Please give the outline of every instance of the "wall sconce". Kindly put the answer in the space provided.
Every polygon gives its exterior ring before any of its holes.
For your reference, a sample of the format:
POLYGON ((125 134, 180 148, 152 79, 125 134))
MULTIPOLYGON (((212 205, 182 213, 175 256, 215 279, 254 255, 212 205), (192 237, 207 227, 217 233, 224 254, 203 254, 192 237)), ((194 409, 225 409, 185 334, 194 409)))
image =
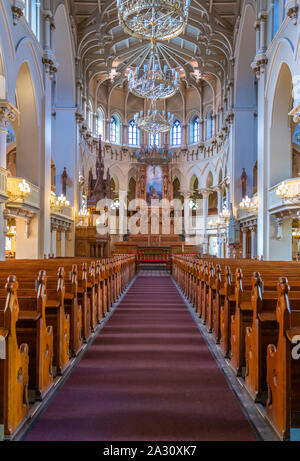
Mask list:
POLYGON ((198 209, 198 205, 196 201, 196 200, 193 199, 189 201, 189 205, 190 209, 194 211, 198 209))
POLYGON ((62 211, 64 207, 69 207, 70 203, 62 193, 59 197, 56 197, 55 193, 53 192, 51 192, 51 207, 52 211, 62 211))
POLYGON ((283 181, 277 188, 276 190, 276 194, 277 196, 282 198, 283 199, 288 198, 289 192, 289 188, 287 184, 283 181))
POLYGON ((258 207, 257 201, 257 197, 254 197, 250 199, 247 195, 240 203, 239 205, 240 209, 244 209, 249 211, 252 210, 254 211, 257 210, 257 205, 258 207))
POLYGON ((63 207, 67 207, 71 204, 70 203, 62 193, 57 199, 55 204, 58 208, 62 209, 63 207))
POLYGON ((31 191, 30 186, 26 181, 24 178, 18 185, 18 187, 20 191, 21 196, 24 197, 29 195, 31 191))
POLYGON ((14 225, 10 225, 8 231, 6 233, 6 237, 11 238, 15 237, 16 235, 16 226, 14 225))
POLYGON ((79 210, 81 211, 79 211, 77 216, 80 218, 84 218, 89 216, 89 211, 84 207, 79 210))
POLYGON ((120 203, 118 199, 114 200, 114 201, 111 207, 111 208, 116 210, 120 208, 120 203))
POLYGON ((300 229, 293 229, 292 232, 292 237, 295 238, 300 239, 300 229))
POLYGON ((225 221, 229 221, 230 217, 230 210, 224 206, 224 207, 221 213, 220 214, 220 218, 224 219, 225 221))

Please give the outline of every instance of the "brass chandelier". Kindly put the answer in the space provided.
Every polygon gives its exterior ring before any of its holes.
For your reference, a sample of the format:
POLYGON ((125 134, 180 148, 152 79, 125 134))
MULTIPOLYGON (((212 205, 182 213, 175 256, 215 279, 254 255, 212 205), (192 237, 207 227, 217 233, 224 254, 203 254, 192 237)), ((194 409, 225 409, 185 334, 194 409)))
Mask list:
POLYGON ((160 41, 164 40, 168 40, 181 34, 184 30, 187 23, 190 0, 117 0, 118 13, 119 17, 119 21, 125 32, 139 39, 160 41))
POLYGON ((141 129, 155 136, 160 133, 169 132, 174 122, 174 115, 169 112, 167 115, 166 111, 159 111, 154 103, 145 116, 144 115, 143 111, 135 114, 134 119, 139 129, 141 129))
POLYGON ((152 46, 150 53, 148 64, 145 64, 143 69, 136 67, 135 71, 130 70, 128 76, 128 82, 130 91, 137 96, 155 101, 159 99, 166 99, 176 94, 179 88, 179 72, 172 68, 172 69, 165 63, 163 67, 159 55, 158 49, 156 46, 152 46))
POLYGON ((168 147, 166 144, 164 147, 160 148, 155 145, 150 148, 147 146, 142 146, 136 153, 136 157, 138 161, 143 164, 152 165, 152 166, 160 164, 169 164, 172 160, 172 151, 168 149, 168 147))

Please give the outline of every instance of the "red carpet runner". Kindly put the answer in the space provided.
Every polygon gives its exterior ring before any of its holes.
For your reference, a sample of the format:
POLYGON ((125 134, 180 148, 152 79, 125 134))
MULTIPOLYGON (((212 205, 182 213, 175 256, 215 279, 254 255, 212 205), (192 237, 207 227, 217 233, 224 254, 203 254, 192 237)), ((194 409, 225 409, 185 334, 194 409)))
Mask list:
POLYGON ((139 277, 135 282, 89 350, 27 436, 27 440, 44 441, 62 440, 67 441, 115 441, 119 440, 146 441, 257 440, 254 433, 210 352, 195 323, 177 290, 169 277, 139 277))

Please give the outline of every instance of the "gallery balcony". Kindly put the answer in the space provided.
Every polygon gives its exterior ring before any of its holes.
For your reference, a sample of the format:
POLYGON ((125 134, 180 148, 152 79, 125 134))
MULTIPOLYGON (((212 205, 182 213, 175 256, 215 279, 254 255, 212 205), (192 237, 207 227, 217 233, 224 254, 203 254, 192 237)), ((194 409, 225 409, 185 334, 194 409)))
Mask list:
POLYGON ((300 210, 300 178, 290 178, 292 179, 287 179, 276 185, 271 187, 268 194, 268 210, 270 214, 283 216, 284 215, 296 215, 300 210))
POLYGON ((256 193, 250 198, 247 196, 240 202, 238 212, 238 220, 243 224, 249 221, 255 221, 257 217, 258 209, 258 194, 256 193))
POLYGON ((63 225, 65 224, 68 227, 73 224, 74 220, 74 209, 63 195, 57 197, 55 193, 52 190, 51 195, 50 202, 51 222, 63 225))
POLYGON ((25 210, 30 212, 37 213, 40 209, 40 188, 22 178, 7 176, 7 193, 8 199, 6 203, 6 208, 17 208, 25 210))

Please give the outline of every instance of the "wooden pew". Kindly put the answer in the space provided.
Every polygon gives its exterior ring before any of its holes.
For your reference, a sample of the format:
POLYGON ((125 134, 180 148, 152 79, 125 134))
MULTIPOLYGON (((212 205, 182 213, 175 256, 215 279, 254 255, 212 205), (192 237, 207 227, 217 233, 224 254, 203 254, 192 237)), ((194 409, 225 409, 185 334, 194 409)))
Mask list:
MULTIPOLYGON (((293 262, 281 262, 277 267, 275 262, 265 262, 237 260, 218 260, 214 263, 211 259, 202 259, 201 264, 198 260, 197 288, 198 296, 197 308, 209 329, 218 341, 218 326, 220 330, 220 340, 224 355, 231 357, 231 365, 237 374, 242 374, 245 368, 245 384, 253 398, 264 403, 266 389, 268 389, 267 411, 269 419, 282 438, 289 439, 291 427, 300 427, 300 344, 293 343, 297 336, 300 341, 300 265, 293 262), (293 290, 288 301, 287 295, 288 290, 282 278, 277 292, 274 288, 278 274, 283 271, 288 274, 293 290), (297 353, 297 358, 293 358, 292 352, 297 353), (258 269, 262 271, 263 277, 259 274, 258 269), (213 320, 211 329, 211 311, 213 320), (220 313, 220 322, 217 318, 220 313), (272 343, 277 344, 276 348, 272 343)), ((190 283, 190 261, 183 257, 173 257, 172 262, 175 267, 172 269, 179 286, 183 287, 189 299, 193 300, 193 287, 190 283)))
POLYGON ((235 311, 236 300, 234 292, 234 286, 232 282, 233 278, 229 267, 227 266, 225 269, 224 284, 224 303, 221 307, 220 316, 220 346, 224 356, 226 358, 230 357, 230 353, 231 325, 231 318, 235 311))
MULTIPOLYGON (((93 323, 91 319, 91 300, 89 294, 91 290, 88 286, 89 281, 88 268, 88 264, 79 259, 74 260, 78 262, 77 283, 77 292, 78 302, 82 310, 82 336, 85 342, 87 341, 91 334, 91 330, 93 323)), ((49 272, 58 271, 60 266, 64 268, 66 272, 68 271, 72 271, 72 267, 75 261, 71 259, 64 259, 60 258, 58 259, 28 261, 24 261, 25 265, 32 268, 42 266, 49 272)), ((97 307, 93 305, 93 310, 97 307)))
POLYGON ((56 374, 59 375, 63 374, 69 363, 70 357, 70 315, 65 313, 65 290, 64 277, 65 275, 64 268, 60 267, 58 271, 57 279, 52 278, 48 279, 47 288, 47 292, 48 298, 46 304, 46 319, 48 324, 52 326, 54 338, 54 358, 53 363, 56 374))
MULTIPOLYGON (((47 292, 46 283, 47 285, 47 278, 44 271, 41 270, 35 283, 33 276, 29 283, 19 282, 18 293, 19 312, 17 326, 17 334, 20 341, 28 344, 29 348, 29 388, 32 400, 39 399, 43 399, 51 388, 53 381, 53 330, 51 325, 47 325, 46 314, 47 292)), ((3 292, 0 296, 3 297, 3 292)))
POLYGON ((4 429, 5 436, 12 436, 27 415, 29 410, 28 390, 29 378, 29 362, 28 345, 23 343, 19 347, 16 329, 19 313, 19 308, 17 296, 17 292, 18 284, 15 276, 9 276, 5 288, 7 295, 5 299, 2 298, 0 302, 0 406, 0 424, 4 429))
MULTIPOLYGON (((45 325, 51 326, 53 333, 53 347, 53 362, 54 374, 61 375, 69 364, 70 352, 70 318, 68 314, 66 316, 64 307, 65 301, 64 269, 59 267, 58 271, 53 271, 49 277, 45 270, 39 272, 43 275, 45 284, 47 284, 47 291, 45 288, 45 294, 44 298, 45 306, 45 325)), ((21 308, 21 314, 22 320, 29 322, 28 313, 26 313, 26 319, 23 319, 23 298, 24 290, 30 290, 30 287, 34 286, 33 280, 37 267, 34 263, 33 267, 28 265, 27 266, 28 271, 24 274, 22 267, 16 267, 14 270, 17 275, 19 282, 19 300, 22 299, 21 308)), ((31 302, 29 298, 26 305, 31 302)), ((0 272, 3 274, 3 267, 0 272)), ((31 293, 33 296, 33 287, 31 293)), ((31 292, 27 292, 28 296, 31 292)))
POLYGON ((221 267, 218 263, 215 270, 214 280, 212 282, 212 304, 211 308, 212 312, 212 333, 215 341, 218 345, 220 342, 221 335, 220 320, 221 306, 224 305, 224 289, 222 289, 222 282, 221 267))
POLYGON ((242 282, 243 274, 241 269, 237 269, 235 276, 235 312, 231 319, 231 365, 238 377, 243 375, 243 368, 245 368, 245 342, 244 340, 246 332, 246 328, 250 326, 252 322, 253 314, 251 296, 249 300, 249 294, 247 289, 246 291, 242 282))
MULTIPOLYGON (((253 298, 252 279, 251 275, 252 267, 248 271, 246 266, 243 271, 237 268, 235 278, 235 293, 236 301, 235 312, 231 319, 231 365, 238 376, 244 375, 246 368, 245 340, 247 328, 251 327, 254 318, 253 313, 255 306, 253 303, 253 298)), ((278 272, 272 266, 261 268, 264 272, 264 291, 265 305, 267 305, 267 298, 271 297, 271 305, 276 302, 277 297, 274 291, 278 277, 278 272)), ((265 322, 265 335, 274 327, 274 323, 275 316, 270 313, 261 314, 261 320, 265 322)), ((255 272, 253 277, 260 277, 259 273, 255 272)))
POLYGON ((65 291, 64 302, 65 314, 69 315, 70 319, 70 353, 72 357, 76 357, 81 350, 83 345, 82 334, 82 307, 79 303, 78 296, 78 288, 77 269, 77 265, 73 263, 72 269, 69 273, 69 277, 67 280, 65 277, 65 291))
POLYGON ((300 295, 298 292, 296 299, 289 298, 289 289, 288 280, 283 277, 279 279, 278 288, 278 301, 276 311, 276 318, 279 325, 278 339, 276 345, 270 344, 267 350, 267 382, 268 390, 267 413, 269 420, 282 439, 289 439, 291 427, 300 427, 300 361, 299 346, 296 350, 294 340, 300 339, 300 295))
POLYGON ((254 273, 252 279, 252 301, 253 317, 251 327, 246 327, 245 338, 245 357, 246 361, 245 384, 250 394, 255 401, 265 403, 267 387, 266 384, 266 356, 268 344, 273 342, 278 332, 275 313, 277 298, 277 292, 271 292, 263 293, 263 282, 259 273, 254 273))

